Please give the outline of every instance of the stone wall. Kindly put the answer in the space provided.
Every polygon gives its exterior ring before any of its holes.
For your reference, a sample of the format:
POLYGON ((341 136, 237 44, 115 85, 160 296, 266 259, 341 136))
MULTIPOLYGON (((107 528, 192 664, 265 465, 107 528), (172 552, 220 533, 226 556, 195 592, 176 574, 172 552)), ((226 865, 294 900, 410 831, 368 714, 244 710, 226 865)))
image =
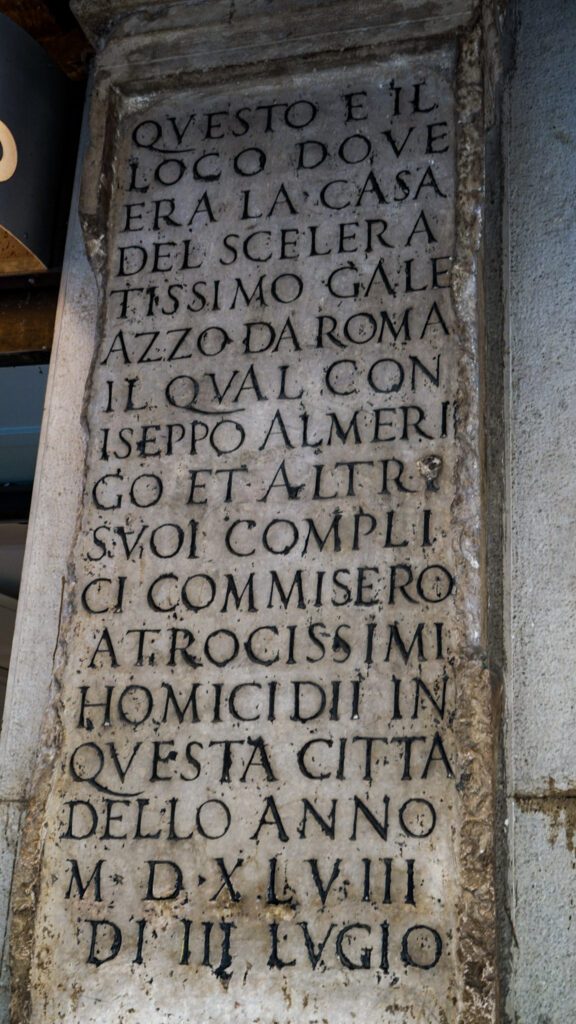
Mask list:
POLYGON ((573 671, 575 642, 574 635, 574 405, 572 386, 576 369, 572 334, 576 301, 572 281, 576 249, 576 233, 572 198, 574 175, 576 59, 576 12, 572 4, 557 2, 544 5, 527 0, 517 6, 517 39, 505 110, 505 233, 504 286, 506 297, 506 319, 508 396, 506 606, 507 672, 506 715, 509 809, 507 827, 510 844, 509 900, 512 923, 512 966, 508 1005, 509 1019, 517 1024, 559 1024, 576 1016, 576 992, 572 977, 576 954, 574 915, 574 782, 576 774, 572 736, 575 706, 573 671))
MULTIPOLYGON (((393 1024, 564 1023, 573 1016, 568 956, 555 955, 553 988, 541 961, 559 920, 570 941, 571 773, 556 725, 570 714, 569 649, 551 580, 569 580, 569 518, 556 497, 557 457, 569 458, 569 359, 564 330, 542 332, 569 291, 560 252, 573 236, 561 207, 571 135, 566 117, 571 43, 542 48, 562 12, 523 7, 514 64, 508 55, 515 13, 463 3, 202 3, 76 2, 77 13, 98 47, 79 197, 75 201, 49 403, 2 747, 2 806, 8 822, 2 877, 4 910, 11 900, 12 1024, 189 1020, 335 1022, 357 1016, 393 1024), (550 150, 556 156, 540 192, 541 168, 550 150), (541 88, 531 46, 548 69, 541 88), (501 97, 506 177, 500 164, 501 97), (559 743, 545 755, 542 731, 559 743), (535 224, 545 244, 531 244, 535 224)), ((2 959, 6 1020, 9 959, 2 959)))

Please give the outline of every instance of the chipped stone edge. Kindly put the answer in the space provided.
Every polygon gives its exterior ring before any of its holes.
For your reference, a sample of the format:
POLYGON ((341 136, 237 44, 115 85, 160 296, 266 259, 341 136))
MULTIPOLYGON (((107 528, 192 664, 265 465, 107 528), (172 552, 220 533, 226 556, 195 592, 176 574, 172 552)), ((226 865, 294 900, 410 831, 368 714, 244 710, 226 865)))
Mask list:
POLYGON ((456 660, 457 702, 459 710, 455 723, 460 773, 458 787, 461 797, 461 825, 459 839, 460 881, 458 959, 462 970, 459 1013, 462 1024, 493 1024, 498 1018, 499 991, 496 964, 497 945, 494 854, 496 735, 491 675, 487 668, 486 627, 487 596, 485 558, 485 522, 482 473, 483 461, 482 413, 480 387, 480 356, 484 338, 481 306, 484 181, 483 118, 483 32, 479 22, 461 38, 456 80, 457 146, 456 249, 452 283, 452 294, 462 345, 459 373, 458 418, 459 453, 456 469, 458 492, 452 510, 455 529, 454 544, 459 583, 456 601, 457 614, 462 617, 462 647, 456 660))

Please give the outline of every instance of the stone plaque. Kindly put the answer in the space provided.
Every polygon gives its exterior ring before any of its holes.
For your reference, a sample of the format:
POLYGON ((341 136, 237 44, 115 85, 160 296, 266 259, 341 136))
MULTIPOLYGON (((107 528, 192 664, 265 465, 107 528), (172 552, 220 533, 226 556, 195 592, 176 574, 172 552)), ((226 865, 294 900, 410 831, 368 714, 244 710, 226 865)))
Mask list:
POLYGON ((244 79, 126 99, 120 113, 109 170, 111 191, 99 340, 86 407, 88 447, 84 504, 65 601, 61 636, 59 734, 42 824, 42 872, 32 939, 31 1024, 179 1024, 186 1022, 448 1024, 462 1019, 464 958, 462 839, 470 768, 466 728, 478 676, 465 685, 478 585, 477 555, 465 525, 475 493, 474 438, 465 428, 470 365, 453 291, 457 173, 453 49, 286 77, 244 79))

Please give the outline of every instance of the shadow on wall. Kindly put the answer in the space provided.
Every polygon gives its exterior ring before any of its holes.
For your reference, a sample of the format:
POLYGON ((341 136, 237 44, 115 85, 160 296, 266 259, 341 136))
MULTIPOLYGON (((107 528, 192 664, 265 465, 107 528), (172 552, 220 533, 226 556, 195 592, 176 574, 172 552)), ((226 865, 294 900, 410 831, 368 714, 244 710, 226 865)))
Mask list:
POLYGON ((26 538, 29 507, 36 460, 48 369, 47 365, 5 366, 0 368, 0 722, 2 717, 13 632, 26 538))
POLYGON ((5 696, 9 662, 13 636, 17 602, 15 598, 0 593, 0 723, 2 718, 5 696))

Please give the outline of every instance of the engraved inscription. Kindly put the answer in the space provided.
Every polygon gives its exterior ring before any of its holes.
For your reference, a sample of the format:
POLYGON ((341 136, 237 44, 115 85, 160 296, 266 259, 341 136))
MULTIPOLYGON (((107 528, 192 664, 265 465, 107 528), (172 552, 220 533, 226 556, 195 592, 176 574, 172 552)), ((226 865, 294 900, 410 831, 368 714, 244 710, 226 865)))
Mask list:
MULTIPOLYGON (((62 675, 62 747, 50 807, 38 926, 59 946, 61 991, 76 992, 74 1009, 57 993, 44 1020, 121 1023, 350 1021, 439 1024, 455 1020, 458 779, 454 654, 462 640, 454 602, 459 583, 453 554, 459 341, 449 285, 454 249, 455 137, 451 57, 441 53, 283 80, 168 94, 125 110, 114 164, 103 319, 87 411, 89 446, 85 504, 75 557, 62 675)), ((50 972, 53 949, 42 946, 36 970, 50 972)))

